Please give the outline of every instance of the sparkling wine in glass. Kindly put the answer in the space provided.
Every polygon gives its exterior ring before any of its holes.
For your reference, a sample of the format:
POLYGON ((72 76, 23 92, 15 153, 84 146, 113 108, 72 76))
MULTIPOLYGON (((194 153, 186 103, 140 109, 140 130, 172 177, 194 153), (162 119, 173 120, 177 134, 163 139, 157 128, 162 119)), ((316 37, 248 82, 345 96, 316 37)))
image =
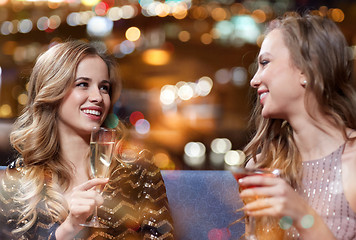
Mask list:
MULTIPOLYGON (((107 177, 111 163, 115 143, 116 135, 116 130, 107 128, 99 127, 94 127, 91 134, 90 149, 90 162, 91 178, 103 178, 107 177)), ((97 207, 95 207, 93 215, 90 221, 80 225, 82 226, 98 228, 109 228, 98 220, 97 211, 97 207)), ((101 192, 99 185, 96 189, 99 192, 101 192)))
MULTIPOLYGON (((249 176, 257 175, 270 176, 274 176, 279 177, 280 175, 280 170, 276 169, 259 169, 261 168, 252 169, 235 166, 231 166, 229 170, 230 170, 234 177, 237 181, 242 178, 249 176)), ((248 224, 246 224, 246 240, 257 240, 256 231, 256 219, 252 216, 248 216, 248 224)), ((258 199, 258 196, 256 196, 252 199, 247 199, 246 202, 250 202, 258 199)), ((250 186, 247 188, 260 187, 258 186, 250 186)), ((243 187, 239 186, 240 190, 246 189, 243 187)))

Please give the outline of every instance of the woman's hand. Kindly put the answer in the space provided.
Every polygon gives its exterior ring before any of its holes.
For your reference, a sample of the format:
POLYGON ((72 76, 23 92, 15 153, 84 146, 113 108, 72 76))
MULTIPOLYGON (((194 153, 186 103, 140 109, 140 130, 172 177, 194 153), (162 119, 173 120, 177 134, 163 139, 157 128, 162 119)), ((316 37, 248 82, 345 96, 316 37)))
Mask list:
POLYGON ((286 181, 281 178, 269 176, 255 175, 243 178, 239 180, 239 184, 242 189, 240 196, 243 200, 248 200, 244 208, 247 215, 259 217, 260 216, 270 216, 280 218, 287 217, 291 219, 293 224, 301 235, 302 239, 335 239, 332 233, 323 220, 308 204, 286 181))
POLYGON ((56 231, 56 237, 58 240, 71 239, 83 228, 79 224, 85 223, 86 219, 93 213, 95 207, 103 204, 104 200, 100 193, 96 191, 96 187, 100 187, 108 182, 108 178, 96 178, 88 181, 74 188, 73 189, 70 197, 69 208, 69 214, 65 221, 60 225, 56 231))
POLYGON ((243 178, 239 180, 239 184, 244 190, 240 194, 241 199, 256 199, 256 195, 258 199, 245 205, 244 209, 247 214, 253 216, 271 216, 278 217, 289 216, 295 221, 299 220, 310 211, 308 204, 304 201, 294 189, 281 178, 269 176, 260 176, 256 175, 243 178))

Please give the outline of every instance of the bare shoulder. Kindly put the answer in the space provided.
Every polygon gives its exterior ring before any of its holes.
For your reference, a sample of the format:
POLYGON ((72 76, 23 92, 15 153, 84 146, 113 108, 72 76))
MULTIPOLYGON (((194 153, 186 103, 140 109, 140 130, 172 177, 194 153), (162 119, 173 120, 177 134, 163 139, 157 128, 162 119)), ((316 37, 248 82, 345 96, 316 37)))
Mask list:
POLYGON ((255 168, 256 164, 256 160, 257 162, 260 156, 260 155, 259 153, 256 157, 258 158, 256 159, 252 159, 254 158, 249 159, 246 165, 246 168, 255 168))
MULTIPOLYGON (((356 212, 356 187, 355 189, 354 184, 356 181, 356 173, 355 175, 356 169, 356 139, 355 139, 348 141, 345 146, 344 152, 342 158, 342 176, 344 191, 346 197, 350 204, 350 205, 354 212, 356 212)), ((352 138, 356 138, 356 131, 353 131, 350 136, 352 138)))

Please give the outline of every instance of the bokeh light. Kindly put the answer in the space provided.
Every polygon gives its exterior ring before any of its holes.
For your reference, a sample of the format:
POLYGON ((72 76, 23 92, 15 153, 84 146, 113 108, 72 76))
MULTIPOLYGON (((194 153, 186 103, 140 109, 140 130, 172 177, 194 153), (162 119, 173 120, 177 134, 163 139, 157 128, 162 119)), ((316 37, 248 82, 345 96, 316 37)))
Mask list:
POLYGON ((308 214, 308 215, 303 216, 301 220, 301 226, 306 229, 307 229, 311 228, 314 224, 314 218, 313 216, 308 214))
POLYGON ((232 81, 234 85, 239 86, 243 86, 247 83, 248 73, 247 75, 247 70, 243 67, 236 67, 231 70, 232 74, 232 81))
POLYGON ((210 93, 213 86, 213 82, 211 78, 206 76, 204 76, 200 78, 197 83, 196 90, 197 95, 202 96, 206 96, 210 93))
POLYGON ((27 19, 22 19, 24 20, 21 20, 18 26, 18 31, 21 33, 28 33, 32 30, 33 26, 33 24, 31 20, 27 19))
POLYGON ((130 123, 133 125, 135 125, 138 120, 143 119, 144 119, 144 114, 139 111, 135 111, 132 113, 131 114, 129 118, 130 123))
POLYGON ((8 35, 12 32, 13 28, 13 24, 9 21, 4 21, 1 25, 1 34, 4 35, 8 35))
POLYGON ((262 23, 266 21, 267 19, 266 13, 262 10, 260 9, 256 9, 258 10, 254 10, 252 13, 252 15, 251 15, 254 20, 258 23, 262 23))
POLYGON ((293 221, 291 217, 287 216, 283 216, 280 220, 279 222, 279 226, 284 230, 286 230, 290 228, 293 224, 293 221))
POLYGON ((191 85, 190 85, 186 83, 183 86, 179 87, 179 88, 177 93, 179 98, 183 100, 188 100, 192 98, 194 94, 194 90, 192 89, 191 85))
POLYGON ((104 125, 108 127, 109 128, 115 128, 117 127, 119 123, 119 118, 114 114, 112 113, 108 115, 105 121, 104 125))
POLYGON ((164 3, 160 3, 160 4, 156 6, 155 11, 157 16, 161 17, 165 17, 169 15, 170 11, 170 7, 169 5, 164 3))
POLYGON ((166 85, 161 88, 160 98, 160 102, 164 105, 169 105, 173 104, 177 97, 177 90, 175 86, 171 85, 166 85))
POLYGON ((331 19, 336 22, 342 22, 344 20, 345 16, 344 12, 340 9, 336 8, 335 9, 331 9, 331 19))
POLYGON ((147 49, 149 50, 144 51, 142 55, 142 58, 145 63, 152 65, 158 66, 167 64, 170 61, 171 57, 170 53, 168 51, 160 49, 147 49))
POLYGON ((80 25, 80 14, 77 12, 73 12, 71 13, 67 16, 66 21, 69 26, 75 26, 80 25))
POLYGON ((104 16, 107 12, 109 8, 108 4, 105 2, 101 2, 99 3, 95 6, 94 11, 98 16, 104 16))
POLYGON ((135 127, 136 132, 142 135, 148 134, 150 130, 150 123, 145 119, 140 119, 136 122, 135 127))
POLYGON ((122 53, 126 55, 129 54, 131 54, 135 49, 135 45, 132 41, 126 40, 121 43, 119 48, 122 53))
POLYGON ((205 7, 201 6, 196 6, 191 9, 191 14, 194 20, 195 19, 202 20, 207 18, 209 16, 209 12, 205 7))
POLYGON ((186 17, 187 15, 187 7, 184 2, 182 2, 178 4, 173 7, 172 12, 173 17, 175 17, 177 19, 182 19, 186 17))
POLYGON ((231 234, 229 229, 227 228, 217 229, 219 228, 212 228, 208 233, 208 240, 226 240, 231 239, 231 234))
POLYGON ((17 99, 19 104, 24 105, 27 103, 28 96, 26 95, 28 94, 23 93, 19 95, 17 99))
POLYGON ((188 166, 195 167, 200 167, 205 161, 205 157, 206 149, 204 145, 200 142, 190 142, 186 144, 184 148, 184 161, 188 166))
POLYGON ((139 39, 141 35, 141 31, 136 27, 131 27, 125 32, 125 36, 128 40, 133 42, 138 40, 139 39))
POLYGON ((156 166, 161 169, 172 170, 176 169, 175 168, 175 164, 171 159, 169 155, 165 152, 159 152, 154 155, 153 161, 156 166))
POLYGON ((95 16, 97 17, 92 17, 89 21, 87 25, 87 31, 90 36, 99 37, 104 37, 109 35, 112 31, 113 27, 113 23, 109 18, 105 17, 95 16))
POLYGON ((83 5, 91 7, 94 6, 100 2, 100 0, 81 0, 81 2, 83 5))
POLYGON ((240 150, 230 150, 225 154, 224 159, 225 163, 230 166, 242 165, 244 163, 245 159, 245 154, 240 150))
POLYGON ((215 8, 211 11, 211 15, 214 20, 217 21, 221 21, 226 19, 227 17, 227 13, 224 8, 218 7, 216 8, 215 8))
POLYGON ((48 20, 48 27, 52 29, 56 29, 60 26, 61 22, 61 18, 57 15, 52 15, 54 16, 50 16, 48 20))
POLYGON ((231 150, 232 144, 230 140, 226 138, 215 138, 211 143, 211 150, 216 153, 225 153, 231 150))
POLYGON ((48 30, 49 18, 44 16, 42 17, 40 17, 37 21, 37 28, 41 31, 45 31, 47 28, 48 30))
POLYGON ((226 84, 231 81, 232 77, 232 75, 230 71, 231 70, 229 70, 225 68, 221 68, 223 69, 219 69, 215 74, 215 78, 218 83, 222 84, 226 84))
POLYGON ((178 38, 179 40, 183 42, 186 42, 190 40, 191 36, 189 32, 187 31, 181 31, 180 33, 179 31, 178 38))
POLYGON ((212 43, 213 39, 212 35, 209 33, 205 33, 203 34, 202 34, 201 38, 201 42, 204 44, 208 45, 208 44, 212 43))
POLYGON ((206 149, 204 145, 200 142, 190 142, 185 145, 184 150, 185 154, 189 157, 199 157, 204 156, 206 149))
POLYGON ((113 21, 117 21, 121 19, 123 15, 122 9, 118 7, 114 7, 110 8, 107 14, 107 17, 113 21))
POLYGON ((8 104, 4 104, 0 106, 0 117, 2 117, 7 118, 12 116, 12 110, 10 105, 8 104))
POLYGON ((137 12, 137 10, 134 6, 130 5, 125 5, 121 7, 122 13, 122 18, 125 19, 130 19, 136 16, 137 12))

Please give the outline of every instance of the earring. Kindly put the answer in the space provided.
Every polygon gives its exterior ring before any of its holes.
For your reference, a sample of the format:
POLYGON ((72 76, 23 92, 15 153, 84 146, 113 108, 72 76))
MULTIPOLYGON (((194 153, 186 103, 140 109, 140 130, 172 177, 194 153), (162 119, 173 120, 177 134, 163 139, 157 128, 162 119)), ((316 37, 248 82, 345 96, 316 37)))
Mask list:
POLYGON ((307 84, 307 80, 304 80, 302 84, 303 87, 304 85, 304 88, 307 84))

